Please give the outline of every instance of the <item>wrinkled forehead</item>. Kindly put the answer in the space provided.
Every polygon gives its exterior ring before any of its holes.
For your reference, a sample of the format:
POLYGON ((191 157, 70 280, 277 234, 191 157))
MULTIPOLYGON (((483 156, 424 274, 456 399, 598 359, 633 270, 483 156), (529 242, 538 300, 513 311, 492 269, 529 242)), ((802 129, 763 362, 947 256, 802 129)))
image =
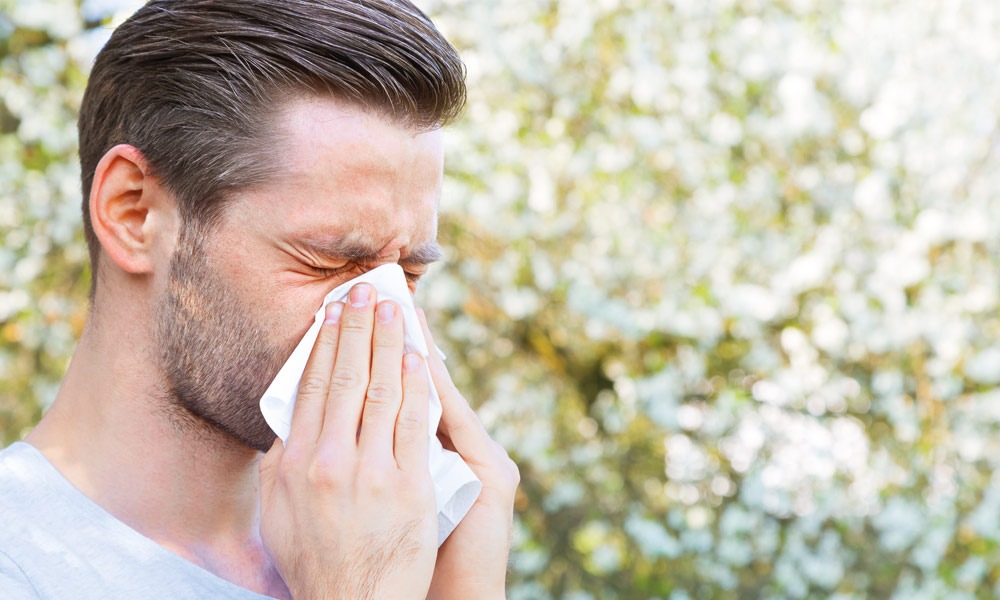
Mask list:
POLYGON ((389 246, 410 246, 435 240, 437 224, 436 219, 443 172, 443 151, 441 130, 418 131, 337 101, 310 99, 293 104, 282 111, 273 153, 276 158, 275 177, 229 207, 233 217, 251 220, 258 230, 266 230, 287 238, 312 239, 328 245, 335 240, 349 240, 353 247, 382 250, 389 246))

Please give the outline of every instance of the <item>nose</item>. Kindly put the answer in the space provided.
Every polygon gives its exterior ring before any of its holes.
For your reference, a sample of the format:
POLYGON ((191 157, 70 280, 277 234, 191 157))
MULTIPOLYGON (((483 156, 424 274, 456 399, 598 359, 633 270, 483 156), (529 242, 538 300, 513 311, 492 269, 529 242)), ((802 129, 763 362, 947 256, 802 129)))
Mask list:
POLYGON ((400 243, 396 242, 386 246, 381 250, 379 252, 377 261, 375 266, 380 266, 389 263, 395 263, 399 261, 401 257, 401 253, 404 246, 400 243))

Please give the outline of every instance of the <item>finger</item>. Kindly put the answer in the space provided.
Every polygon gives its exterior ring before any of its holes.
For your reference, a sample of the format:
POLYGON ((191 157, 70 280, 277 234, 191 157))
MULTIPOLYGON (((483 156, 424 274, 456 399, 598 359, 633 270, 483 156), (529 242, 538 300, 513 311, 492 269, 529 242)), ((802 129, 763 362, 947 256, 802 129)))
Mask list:
POLYGON ((276 479, 276 470, 284 450, 281 440, 276 438, 271 448, 264 456, 261 460, 258 466, 259 470, 261 497, 266 498, 270 497, 274 487, 276 479))
MULTIPOLYGON (((492 441, 484 427, 471 407, 455 386, 440 356, 432 350, 427 358, 433 382, 442 406, 442 414, 440 426, 444 431, 462 457, 477 462, 488 462, 492 454, 492 441)), ((418 317, 429 347, 435 347, 424 312, 418 308, 418 317)))
POLYGON ((289 434, 287 439, 289 443, 300 443, 313 444, 317 440, 322 429, 325 409, 334 364, 336 359, 340 316, 343 309, 343 303, 334 302, 327 305, 324 319, 301 378, 294 408, 289 434))
POLYGON ((342 314, 336 358, 333 369, 320 438, 321 443, 330 444, 343 450, 356 448, 358 428, 369 379, 375 295, 374 288, 367 284, 359 284, 352 288, 342 314))
POLYGON ((408 353, 403 358, 403 399, 395 425, 395 442, 394 446, 396 463, 401 470, 415 472, 428 469, 429 435, 428 429, 429 409, 429 388, 425 364, 417 353, 408 353))
POLYGON ((429 351, 427 361, 431 372, 435 387, 440 395, 441 388, 446 386, 457 392, 453 382, 444 365, 441 355, 434 341, 427 322, 425 312, 421 309, 417 307, 416 311, 425 339, 429 351), (440 382, 439 375, 444 375, 440 382), (435 375, 435 371, 438 371, 438 375, 435 375))
POLYGON ((397 304, 391 301, 383 301, 377 306, 372 345, 372 362, 370 378, 362 412, 358 447, 365 460, 386 463, 392 462, 393 444, 393 434, 402 399, 401 365, 404 345, 403 322, 397 304))

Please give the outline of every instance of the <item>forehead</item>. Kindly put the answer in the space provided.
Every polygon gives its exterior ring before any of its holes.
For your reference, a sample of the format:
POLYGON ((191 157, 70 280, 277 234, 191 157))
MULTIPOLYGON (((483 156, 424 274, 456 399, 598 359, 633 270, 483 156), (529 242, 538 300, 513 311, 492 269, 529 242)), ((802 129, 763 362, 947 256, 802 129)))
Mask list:
POLYGON ((270 182, 248 194, 248 203, 240 202, 239 212, 256 222, 256 226, 275 235, 293 238, 297 236, 350 238, 354 241, 385 245, 400 242, 404 245, 421 243, 435 238, 436 216, 443 169, 443 154, 440 130, 417 131, 340 102, 328 99, 305 99, 288 104, 277 114, 275 152, 278 174, 270 182))

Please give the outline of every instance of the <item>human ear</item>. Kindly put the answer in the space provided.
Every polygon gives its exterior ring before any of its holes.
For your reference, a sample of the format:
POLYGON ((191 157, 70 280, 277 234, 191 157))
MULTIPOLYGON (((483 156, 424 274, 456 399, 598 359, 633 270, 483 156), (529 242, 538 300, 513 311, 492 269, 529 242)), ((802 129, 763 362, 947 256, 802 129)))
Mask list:
POLYGON ((157 234, 164 233, 166 222, 163 213, 169 208, 164 205, 165 197, 141 152, 133 146, 122 144, 108 150, 97 165, 90 193, 89 208, 92 226, 106 256, 123 271, 132 274, 147 274, 152 272, 156 261, 157 234))

